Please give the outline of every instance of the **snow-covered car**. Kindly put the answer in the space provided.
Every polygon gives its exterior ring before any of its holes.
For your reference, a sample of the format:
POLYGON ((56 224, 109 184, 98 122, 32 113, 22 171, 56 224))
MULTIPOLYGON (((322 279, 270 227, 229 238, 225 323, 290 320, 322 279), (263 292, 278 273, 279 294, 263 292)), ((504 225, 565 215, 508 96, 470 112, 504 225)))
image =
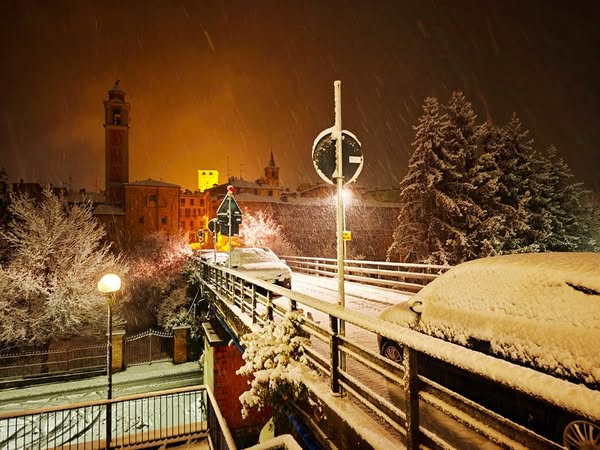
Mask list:
MULTIPOLYGON (((464 263, 454 267, 425 287, 407 302, 387 309, 380 315, 383 319, 414 330, 528 366, 565 379, 581 382, 596 388, 600 387, 600 353, 598 346, 600 339, 600 253, 536 253, 509 255, 485 258, 464 263)), ((393 359, 400 358, 399 347, 396 343, 380 340, 380 350, 382 354, 393 359)))
MULTIPOLYGON (((231 268, 247 274, 256 278, 282 286, 291 290, 292 271, 273 251, 265 247, 255 247, 253 248, 235 248, 231 250, 230 258, 231 268)), ((228 265, 229 261, 224 264, 228 265)))
MULTIPOLYGON (((577 383, 582 383, 595 390, 600 389, 600 253, 537 253, 499 256, 475 260, 455 266, 425 287, 405 303, 392 306, 381 313, 380 318, 398 325, 577 383)), ((510 390, 425 355, 421 355, 420 366, 427 377, 537 431, 558 442, 562 440, 562 431, 568 423, 578 418, 548 404, 510 390)), ((401 344, 379 337, 380 354, 400 363, 403 355, 401 344)))
POLYGON ((199 255, 202 261, 210 263, 214 263, 222 265, 226 262, 229 256, 227 252, 219 251, 215 251, 212 249, 203 249, 205 250, 200 250, 199 255))

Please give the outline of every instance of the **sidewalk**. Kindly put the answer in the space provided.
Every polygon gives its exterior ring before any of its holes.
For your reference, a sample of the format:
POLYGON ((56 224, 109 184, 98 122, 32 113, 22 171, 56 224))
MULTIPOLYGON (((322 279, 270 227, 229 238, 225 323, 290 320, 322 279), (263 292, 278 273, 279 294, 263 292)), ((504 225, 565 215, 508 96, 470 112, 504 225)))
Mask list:
MULTIPOLYGON (((42 384, 29 387, 11 388, 0 391, 0 412, 24 410, 49 406, 105 399, 107 394, 107 376, 98 376, 81 380, 42 384)), ((195 385, 203 383, 203 374, 198 360, 186 363, 175 365, 171 362, 163 362, 131 367, 124 371, 113 374, 112 378, 113 390, 113 399, 121 396, 173 388, 195 385)))

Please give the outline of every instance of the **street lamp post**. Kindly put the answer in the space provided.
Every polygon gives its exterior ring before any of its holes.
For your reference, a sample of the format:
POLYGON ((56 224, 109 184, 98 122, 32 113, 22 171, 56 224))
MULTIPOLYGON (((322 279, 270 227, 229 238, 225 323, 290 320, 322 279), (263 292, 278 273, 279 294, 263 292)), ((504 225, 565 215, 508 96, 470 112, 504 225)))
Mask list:
MULTIPOLYGON (((107 383, 107 399, 112 400, 112 307, 114 303, 115 293, 121 288, 121 280, 119 276, 115 274, 110 273, 103 276, 98 283, 97 287, 99 292, 107 295, 107 383)), ((112 405, 108 402, 106 413, 106 450, 110 449, 110 444, 112 436, 112 405)))

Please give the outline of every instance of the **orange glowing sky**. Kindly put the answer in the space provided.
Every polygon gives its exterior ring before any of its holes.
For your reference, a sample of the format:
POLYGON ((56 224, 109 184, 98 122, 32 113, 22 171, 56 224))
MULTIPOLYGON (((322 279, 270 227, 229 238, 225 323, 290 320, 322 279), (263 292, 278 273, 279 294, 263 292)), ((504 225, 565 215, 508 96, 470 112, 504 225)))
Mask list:
POLYGON ((117 78, 131 103, 130 156, 130 180, 158 179, 195 189, 197 169, 217 169, 225 183, 227 174, 253 180, 260 177, 272 150, 284 185, 295 188, 298 183, 320 181, 311 162, 311 145, 320 131, 333 125, 333 81, 342 80, 342 125, 360 138, 366 162, 358 183, 375 187, 394 187, 405 173, 414 135, 413 130, 425 96, 437 96, 445 103, 453 90, 463 90, 482 121, 489 118, 503 125, 516 110, 540 149, 555 143, 579 179, 598 189, 600 131, 599 14, 597 7, 583 9, 583 3, 562 2, 559 6, 542 0, 514 1, 301 1, 154 1, 5 0, 0 7, 3 100, 0 104, 0 166, 8 170, 9 181, 24 180, 58 184, 70 182, 73 188, 101 189, 104 185, 103 101, 117 78))

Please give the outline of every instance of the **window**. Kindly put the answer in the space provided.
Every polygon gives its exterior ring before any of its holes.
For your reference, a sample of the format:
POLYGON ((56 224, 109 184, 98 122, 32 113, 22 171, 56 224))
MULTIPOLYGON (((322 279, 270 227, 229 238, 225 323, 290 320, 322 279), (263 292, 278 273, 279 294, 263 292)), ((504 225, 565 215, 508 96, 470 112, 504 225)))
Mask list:
POLYGON ((190 200, 190 206, 194 206, 194 200, 192 197, 190 200))
POLYGON ((161 219, 161 223, 165 225, 167 224, 167 217, 165 216, 164 215, 161 219))
POLYGON ((144 224, 144 217, 142 216, 140 217, 139 217, 138 221, 140 224, 144 224))
POLYGON ((120 125, 121 123, 121 111, 119 110, 115 110, 113 113, 113 125, 120 125))
POLYGON ((273 191, 271 190, 268 191, 268 196, 271 197, 273 196, 273 191))
POLYGON ((155 207, 156 206, 157 200, 157 195, 155 194, 149 194, 147 198, 148 205, 150 205, 150 207, 153 203, 155 207))
POLYGON ((180 200, 180 204, 181 206, 185 206, 185 198, 181 198, 180 200))
POLYGON ((185 217, 190 217, 190 208, 185 208, 184 213, 185 217))

